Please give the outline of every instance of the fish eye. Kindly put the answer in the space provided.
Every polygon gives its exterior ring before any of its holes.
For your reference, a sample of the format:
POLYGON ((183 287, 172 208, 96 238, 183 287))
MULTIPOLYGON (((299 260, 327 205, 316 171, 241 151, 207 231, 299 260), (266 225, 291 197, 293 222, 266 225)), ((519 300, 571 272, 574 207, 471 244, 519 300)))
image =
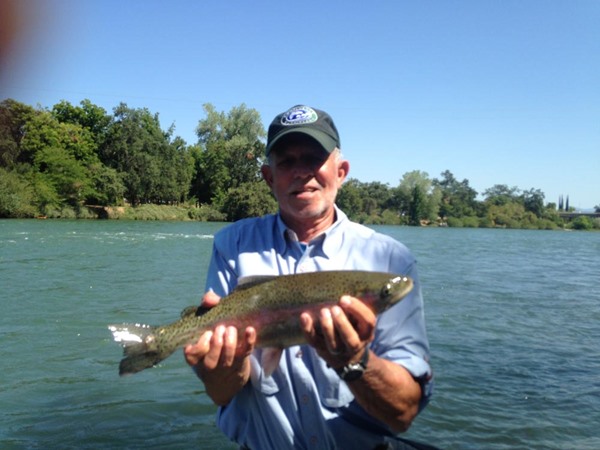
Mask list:
POLYGON ((388 297, 391 293, 392 286, 388 283, 382 288, 381 293, 382 297, 388 297))

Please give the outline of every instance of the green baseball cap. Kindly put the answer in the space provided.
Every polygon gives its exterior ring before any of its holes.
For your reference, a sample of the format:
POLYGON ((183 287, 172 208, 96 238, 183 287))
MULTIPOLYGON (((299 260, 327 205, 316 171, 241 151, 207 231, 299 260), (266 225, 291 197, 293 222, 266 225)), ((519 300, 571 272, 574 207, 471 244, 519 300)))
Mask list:
POLYGON ((266 149, 267 157, 273 149, 284 141, 286 137, 296 134, 303 134, 308 136, 315 140, 327 153, 331 153, 335 148, 340 148, 340 140, 338 132, 332 119, 326 112, 303 105, 297 105, 276 116, 269 126, 266 149))

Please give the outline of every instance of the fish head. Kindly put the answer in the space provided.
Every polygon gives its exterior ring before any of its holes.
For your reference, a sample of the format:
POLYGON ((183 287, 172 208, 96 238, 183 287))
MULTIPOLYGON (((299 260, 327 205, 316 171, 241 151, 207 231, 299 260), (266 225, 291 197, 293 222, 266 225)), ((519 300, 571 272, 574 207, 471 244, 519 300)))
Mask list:
POLYGON ((411 278, 403 275, 399 275, 389 279, 380 290, 379 298, 380 311, 384 311, 400 301, 407 295, 409 294, 413 287, 413 282, 411 278))

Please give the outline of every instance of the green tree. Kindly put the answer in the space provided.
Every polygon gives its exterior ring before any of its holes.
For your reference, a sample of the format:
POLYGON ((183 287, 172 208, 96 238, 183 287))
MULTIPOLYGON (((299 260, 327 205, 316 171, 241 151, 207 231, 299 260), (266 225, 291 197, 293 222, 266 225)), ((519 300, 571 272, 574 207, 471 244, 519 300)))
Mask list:
POLYGON ((353 178, 348 178, 338 192, 336 200, 336 205, 348 215, 348 217, 354 220, 359 220, 359 216, 363 213, 363 200, 361 190, 361 182, 353 178))
POLYGON ((394 197, 394 192, 387 184, 376 181, 365 183, 353 178, 349 178, 343 185, 338 194, 336 202, 339 207, 351 218, 362 223, 381 224, 381 223, 392 224, 396 224, 400 222, 400 218, 394 197))
POLYGON ((37 112, 31 107, 11 99, 6 99, 0 103, 0 167, 11 169, 20 163, 31 164, 33 159, 31 155, 22 151, 21 144, 25 134, 27 123, 37 112))
POLYGON ((210 202, 222 206, 229 190, 248 183, 252 183, 260 180, 260 161, 263 156, 265 147, 262 141, 266 135, 258 112, 253 109, 249 109, 243 104, 237 107, 232 108, 229 113, 217 112, 212 104, 204 104, 206 118, 200 121, 197 130, 200 151, 193 151, 196 171, 193 178, 191 194, 201 202, 210 202))
POLYGON ((165 132, 161 129, 158 114, 151 114, 147 108, 137 109, 129 108, 126 104, 122 103, 114 109, 114 121, 109 128, 100 152, 103 163, 116 170, 123 182, 125 189, 125 195, 131 204, 136 205, 143 203, 174 203, 187 197, 193 166, 193 160, 181 138, 171 140, 172 129, 165 132))
POLYGON ((514 201, 499 205, 492 204, 489 208, 487 213, 489 219, 496 227, 517 228, 521 228, 523 223, 530 222, 530 217, 526 214, 530 214, 535 221, 535 216, 531 213, 527 213, 524 207, 521 203, 514 201))
POLYGON ((72 206, 77 206, 85 202, 88 195, 93 195, 92 187, 90 181, 90 175, 86 167, 68 154, 65 150, 58 147, 47 147, 36 153, 35 166, 43 177, 55 190, 61 199, 72 206))
POLYGON ((420 225, 421 219, 427 216, 426 209, 426 195, 423 191, 423 189, 420 185, 416 184, 412 187, 411 196, 411 200, 409 204, 408 214, 409 218, 409 225, 420 225))
POLYGON ((35 206, 35 192, 32 185, 26 179, 15 172, 11 172, 1 167, 0 168, 0 218, 22 218, 33 217, 37 214, 37 210, 35 206))
POLYGON ((88 196, 95 195, 90 168, 94 164, 98 163, 95 146, 90 133, 79 125, 60 123, 48 111, 40 111, 29 119, 26 125, 26 131, 21 143, 22 152, 32 156, 32 165, 38 176, 34 185, 45 191, 54 190, 55 194, 45 194, 50 199, 58 198, 59 203, 66 203, 76 207, 85 202, 88 196))
POLYGON ((409 223, 413 225, 419 224, 423 221, 435 221, 438 216, 439 206, 441 195, 439 189, 434 188, 428 174, 425 172, 415 170, 404 174, 398 187, 393 190, 393 194, 391 202, 397 210, 401 216, 405 216, 409 218, 409 223))
POLYGON ((593 227, 593 220, 586 216, 581 216, 576 218, 571 222, 571 224, 572 228, 578 230, 591 230, 593 227))
POLYGON ((501 185, 497 184, 483 192, 485 204, 499 206, 507 204, 513 202, 519 202, 519 189, 516 187, 510 187, 510 188, 506 185, 501 185))
POLYGON ((538 217, 542 217, 545 211, 544 204, 544 195, 542 191, 538 189, 531 188, 530 190, 522 192, 522 199, 525 210, 529 211, 533 213, 538 217))
POLYGON ((86 203, 93 205, 111 206, 118 205, 122 205, 125 192, 125 187, 119 174, 115 169, 106 166, 99 162, 90 166, 90 171, 92 175, 92 183, 95 190, 86 198, 86 203))
POLYGON ((388 184, 375 181, 373 182, 363 183, 361 188, 365 212, 370 215, 376 214, 378 215, 385 210, 392 206, 392 192, 388 184))
POLYGON ((432 183, 434 187, 439 188, 441 197, 439 213, 442 218, 447 217, 456 217, 475 216, 478 209, 476 198, 479 193, 469 186, 469 181, 465 178, 460 183, 448 169, 441 174, 441 179, 434 179, 432 183))
POLYGON ((194 175, 194 159, 191 153, 190 148, 182 138, 177 137, 171 141, 170 146, 172 158, 175 168, 175 174, 173 182, 172 193, 173 197, 183 201, 187 200, 193 175, 194 175))
POLYGON ((194 153, 196 172, 194 178, 192 194, 197 198, 200 203, 212 203, 216 205, 222 206, 227 192, 230 188, 234 187, 234 183, 231 178, 227 152, 221 148, 225 146, 223 142, 211 144, 207 150, 194 153))
POLYGON ((21 146, 23 153, 29 155, 27 162, 31 164, 35 163, 37 153, 44 149, 51 147, 62 149, 73 158, 85 164, 97 161, 97 156, 95 150, 95 146, 90 132, 78 125, 60 122, 47 111, 37 111, 34 115, 30 116, 28 121, 26 122, 24 135, 21 141, 21 146))
POLYGON ((97 146, 101 145, 105 138, 112 121, 112 117, 108 114, 105 109, 93 104, 89 99, 85 99, 80 102, 80 106, 75 106, 64 100, 53 106, 52 113, 57 120, 63 123, 67 123, 79 125, 87 130, 91 133, 93 140, 97 146))
POLYGON ((225 199, 223 207, 223 211, 226 215, 228 221, 234 221, 249 217, 256 217, 276 212, 278 207, 277 203, 267 185, 262 181, 246 182, 235 188, 230 188, 225 199))

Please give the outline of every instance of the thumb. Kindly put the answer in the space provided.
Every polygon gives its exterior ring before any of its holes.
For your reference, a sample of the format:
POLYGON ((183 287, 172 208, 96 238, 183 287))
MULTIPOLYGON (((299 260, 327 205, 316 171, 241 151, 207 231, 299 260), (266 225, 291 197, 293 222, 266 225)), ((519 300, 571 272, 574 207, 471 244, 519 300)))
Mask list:
POLYGON ((211 290, 209 290, 203 295, 201 304, 203 308, 211 308, 217 305, 222 297, 219 296, 211 290))

